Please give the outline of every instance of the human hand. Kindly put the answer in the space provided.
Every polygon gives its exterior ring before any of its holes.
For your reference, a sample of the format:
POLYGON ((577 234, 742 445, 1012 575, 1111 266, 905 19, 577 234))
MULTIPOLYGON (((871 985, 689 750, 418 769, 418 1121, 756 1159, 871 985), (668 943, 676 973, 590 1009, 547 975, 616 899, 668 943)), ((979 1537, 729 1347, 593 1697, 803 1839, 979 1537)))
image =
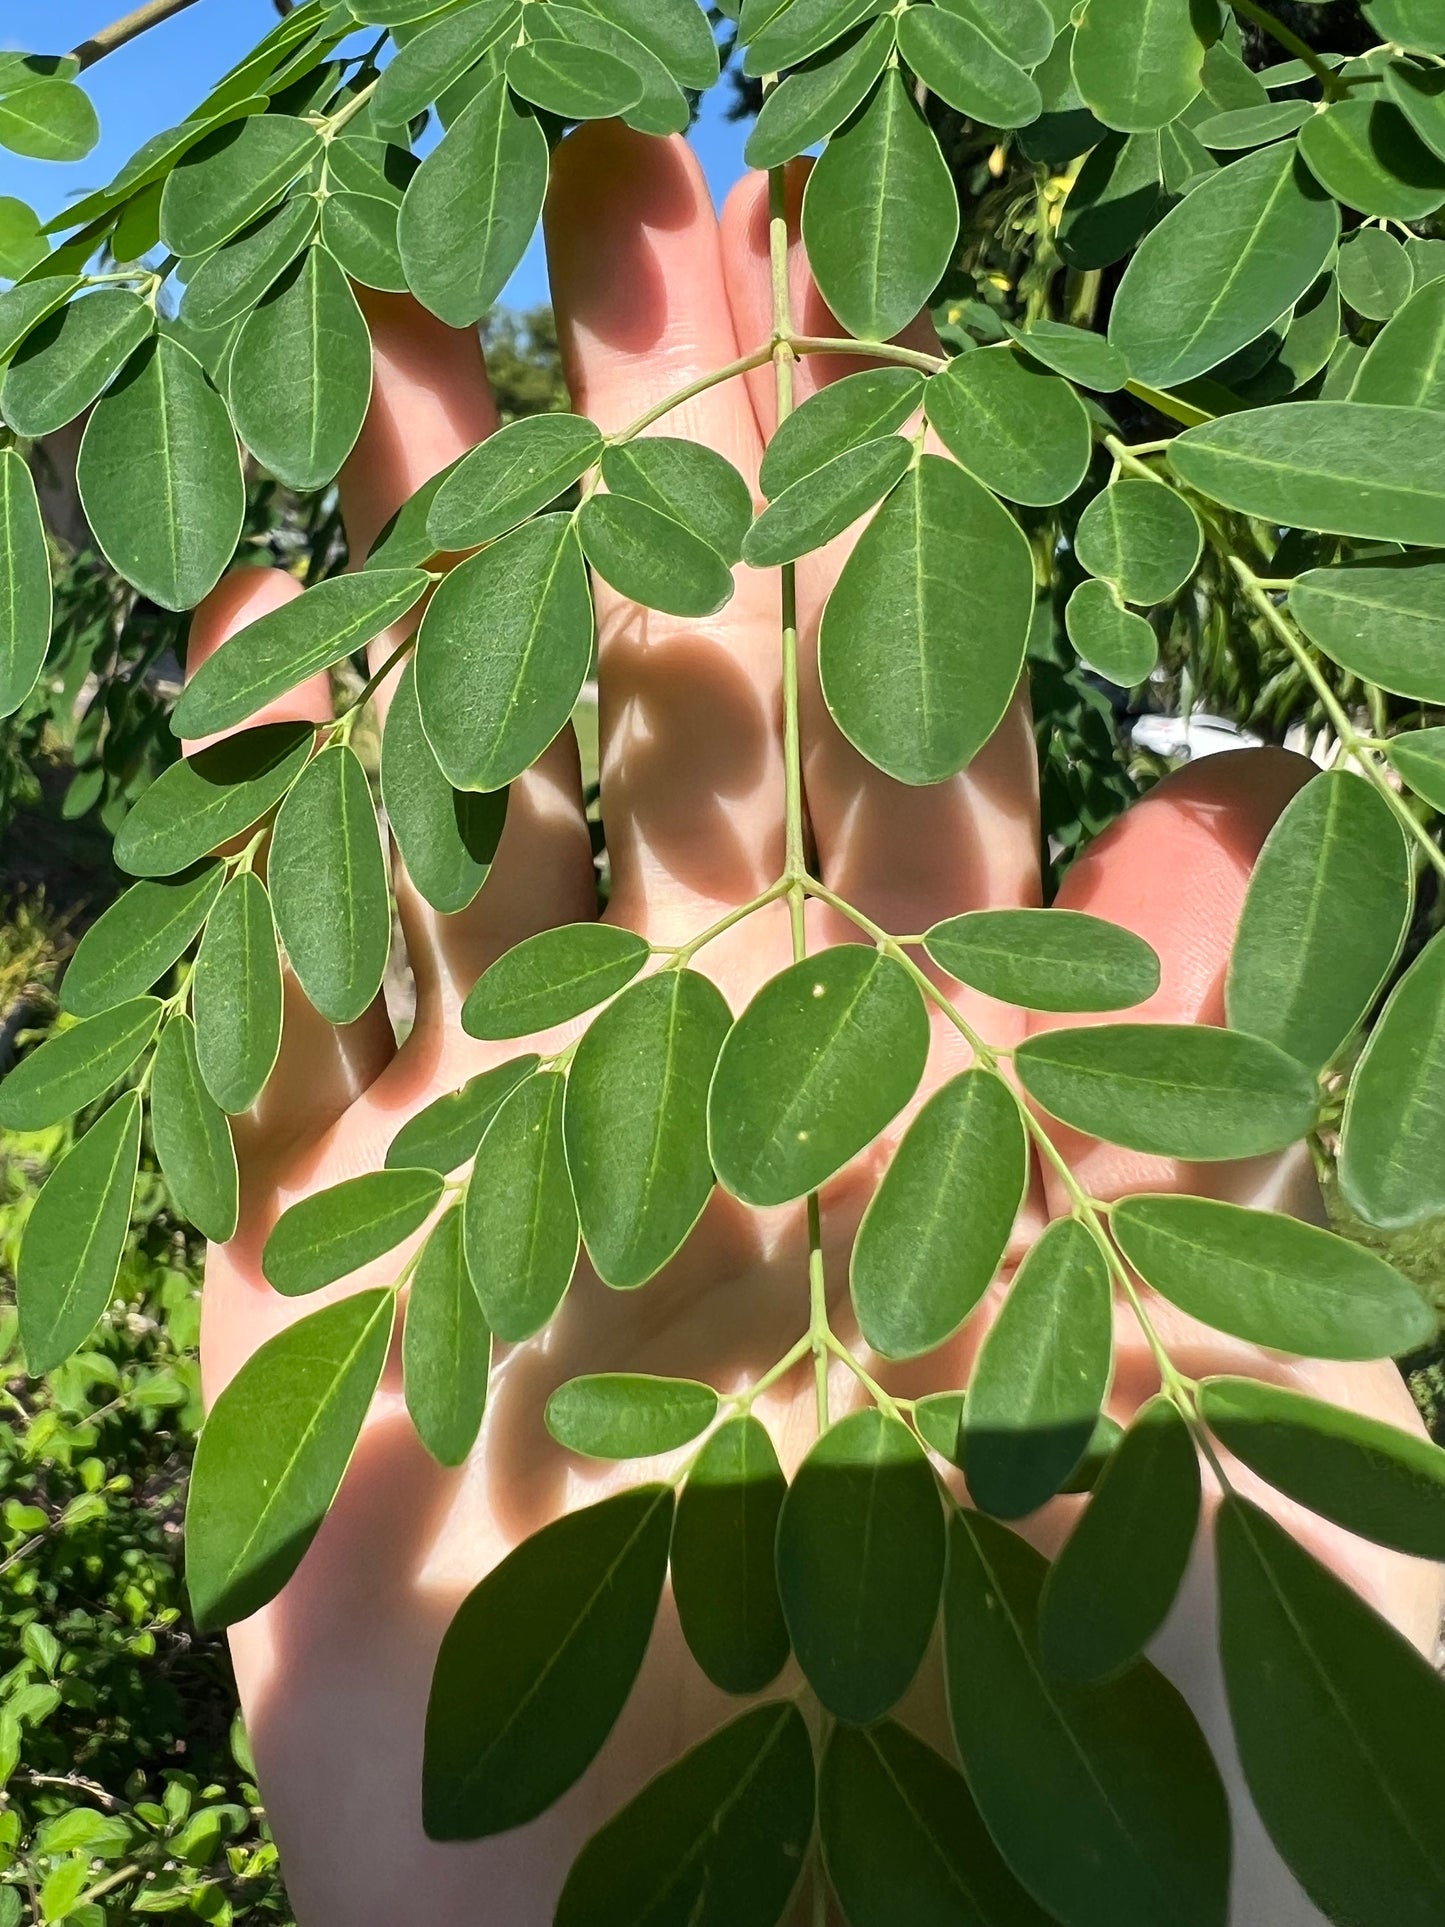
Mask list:
MULTIPOLYGON (((553 1326, 497 1363, 483 1438, 464 1468, 442 1470, 419 1447, 390 1367, 339 1497, 301 1569, 279 1598, 231 1634, 243 1702, 294 1905, 303 1927, 382 1927, 410 1917, 542 1927, 578 1848, 651 1774, 724 1719, 729 1704, 696 1670, 666 1604, 630 1703, 594 1766, 551 1811, 516 1833, 461 1846, 426 1841, 420 1815, 422 1723, 438 1641, 462 1598, 511 1548, 558 1514, 634 1482, 635 1473, 576 1460, 551 1441, 540 1416, 549 1390, 580 1372, 625 1368, 701 1378, 725 1391, 749 1382, 785 1352, 808 1322, 804 1207, 751 1214, 718 1192, 677 1261, 640 1293, 612 1294, 583 1265, 553 1326)), ((492 875, 470 910, 440 918, 397 876, 402 925, 417 992, 416 1026, 398 1049, 380 1004, 343 1032, 330 1030, 289 985, 282 1059, 257 1112, 237 1125, 244 1180, 241 1232, 208 1261, 203 1358, 211 1400, 260 1344, 323 1300, 395 1277, 395 1257, 304 1304, 274 1295, 260 1277, 260 1248, 279 1211, 311 1192, 379 1166, 401 1123, 435 1097, 529 1046, 477 1044, 459 1026, 460 1001, 485 966, 529 933, 594 915, 593 870, 570 731, 517 783, 492 875)), ((688 622, 632 607, 598 584, 603 790, 613 887, 607 918, 662 946, 682 943, 767 887, 783 869, 785 779, 775 582, 741 568, 735 597, 718 617, 688 622)), ((547 222, 554 289, 574 403, 608 431, 771 334, 764 183, 744 181, 717 224, 696 164, 683 144, 649 143, 645 166, 629 155, 639 137, 594 124, 558 150, 547 222)), ((803 780, 821 879, 889 930, 914 932, 967 909, 1036 904, 1040 890, 1035 755, 1021 699, 964 775, 924 790, 902 787, 863 761, 830 723, 811 654, 822 604, 846 553, 846 537, 800 565, 803 780)), ((1162 988, 1135 1016, 1173 1022, 1221 1022, 1224 962, 1253 856, 1310 767, 1269 751, 1216 758, 1163 784, 1072 869, 1058 901, 1135 929, 1161 956, 1162 988)), ((353 550, 360 555, 402 500, 496 425, 477 346, 398 298, 369 297, 378 379, 367 428, 342 483, 353 550)), ((920 1098, 824 1192, 825 1262, 836 1329, 898 1397, 963 1385, 997 1294, 957 1339, 915 1365, 886 1366, 857 1341, 847 1304, 847 1255, 859 1216, 915 1105, 970 1061, 964 1036, 938 1011, 920 1098)), ((1270 1376, 1403 1426, 1419 1426, 1395 1368, 1286 1361, 1207 1331, 1160 1304, 1153 1312, 1183 1370, 1270 1376)), ((1147 1188, 1207 1191, 1311 1214, 1318 1206, 1302 1159, 1185 1168, 1070 1139, 1073 1166, 1098 1198, 1147 1188)), ((1371 1547, 1274 1498, 1296 1533, 1422 1646, 1433 1638, 1441 1600, 1435 1570, 1371 1547)), ((752 480, 774 415, 767 369, 702 395, 657 425, 711 443, 752 480)), ((1200 1562, 1157 1649, 1228 1759, 1207 1575, 1200 1562)), ((773 903, 702 951, 697 961, 736 1012, 793 957, 786 905, 773 903)), ((1237 1837, 1235 1920, 1281 1927, 1317 1918, 1249 1822, 1237 1837)), ((287 577, 246 571, 225 581, 196 616, 192 662, 296 589, 287 577)), ((814 1387, 806 1363, 758 1400, 790 1471, 814 1438, 814 1387)), ((1158 1384, 1147 1348, 1128 1312, 1120 1315, 1111 1412, 1125 1422, 1158 1384)), ((956 1011, 1001 1048, 1022 1041, 1026 1015, 950 984, 956 1011)), ((1015 1262, 1062 1199, 1037 1173, 1008 1261, 1015 1262)), ((941 1740, 938 1678, 926 1669, 903 1715, 941 1740)), ((856 939, 853 926, 817 900, 808 909, 809 949, 856 939)), ((833 333, 794 247, 794 299, 806 333, 833 333)), ((269 717, 329 715, 324 679, 291 694, 269 717)), ((1039 1543, 1057 1544, 1077 1505, 1060 1499, 1029 1522, 1039 1543)), ((829 1381, 835 1414, 862 1396, 841 1363, 829 1381)), ((552 1050, 585 1027, 578 1022, 537 1042, 552 1050)), ((821 372, 813 360, 798 370, 800 399, 821 372)))

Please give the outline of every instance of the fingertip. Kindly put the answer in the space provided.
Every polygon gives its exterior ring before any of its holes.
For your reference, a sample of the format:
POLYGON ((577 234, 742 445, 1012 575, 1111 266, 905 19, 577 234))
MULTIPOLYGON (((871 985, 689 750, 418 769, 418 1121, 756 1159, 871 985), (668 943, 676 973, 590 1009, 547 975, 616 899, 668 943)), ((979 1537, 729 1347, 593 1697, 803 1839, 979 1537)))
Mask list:
MULTIPOLYGON (((301 584, 285 570, 269 566, 243 566, 225 576, 193 612, 186 652, 186 679, 189 683, 205 660, 241 630, 299 597, 304 592, 301 584)), ((323 673, 307 679, 256 713, 242 727, 287 721, 323 722, 331 713, 331 692, 327 677, 323 673)), ((230 729, 182 742, 182 753, 188 756, 237 731, 230 729)))

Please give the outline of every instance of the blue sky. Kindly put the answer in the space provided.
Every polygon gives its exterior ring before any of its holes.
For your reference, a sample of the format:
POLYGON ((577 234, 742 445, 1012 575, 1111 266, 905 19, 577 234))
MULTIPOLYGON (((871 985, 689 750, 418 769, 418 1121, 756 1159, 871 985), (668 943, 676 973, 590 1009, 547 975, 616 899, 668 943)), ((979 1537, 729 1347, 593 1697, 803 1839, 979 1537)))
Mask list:
MULTIPOLYGON (((183 117, 221 73, 241 58, 278 19, 272 0, 200 0, 198 4, 97 64, 84 78, 101 118, 102 141, 87 159, 66 166, 28 161, 0 149, 0 193, 24 199, 46 218, 61 211, 67 200, 105 184, 145 138, 183 117)), ((0 47, 45 52, 65 51, 129 9, 134 0, 0 0, 0 47)), ((722 118, 729 89, 715 89, 692 136, 718 198, 742 172, 741 150, 747 129, 722 118)), ((537 239, 504 294, 504 300, 521 308, 547 300, 544 254, 537 239)))

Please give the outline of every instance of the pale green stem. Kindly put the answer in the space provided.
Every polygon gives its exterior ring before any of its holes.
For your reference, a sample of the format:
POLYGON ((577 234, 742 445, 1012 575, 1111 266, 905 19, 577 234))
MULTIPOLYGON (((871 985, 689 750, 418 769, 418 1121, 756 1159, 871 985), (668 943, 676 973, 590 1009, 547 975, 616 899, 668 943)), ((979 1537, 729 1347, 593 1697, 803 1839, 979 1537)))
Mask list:
POLYGON ((149 0, 144 4, 73 48, 73 57, 79 61, 82 70, 86 69, 141 35, 194 4, 196 0, 149 0))
POLYGON ((1235 10, 1261 29, 1282 48, 1301 61, 1320 83, 1328 100, 1340 98, 1346 91, 1330 68, 1325 65, 1308 43, 1256 0, 1232 0, 1235 10))
POLYGON ((669 956, 669 968, 685 968, 700 950, 765 906, 782 898, 789 890, 788 880, 784 876, 745 904, 728 913, 681 946, 654 946, 654 953, 669 956))
POLYGON ((887 343, 877 343, 845 338, 829 338, 792 335, 790 331, 779 330, 786 338, 786 344, 795 355, 842 355, 866 358, 916 369, 926 374, 936 373, 948 364, 945 358, 887 343))

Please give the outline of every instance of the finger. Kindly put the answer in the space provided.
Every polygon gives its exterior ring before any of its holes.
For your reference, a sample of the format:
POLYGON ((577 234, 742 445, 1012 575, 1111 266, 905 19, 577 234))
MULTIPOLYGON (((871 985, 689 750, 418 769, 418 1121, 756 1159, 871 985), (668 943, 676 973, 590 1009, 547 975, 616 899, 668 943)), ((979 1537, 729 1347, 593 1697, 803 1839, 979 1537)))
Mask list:
MULTIPOLYGON (((385 1067, 395 1049, 392 1028, 380 995, 356 1023, 334 1027, 313 1008, 288 968, 284 978, 283 1036, 277 1064, 252 1113, 235 1121, 234 1134, 246 1196, 270 1182, 268 1175, 299 1140, 329 1127, 385 1067)), ((188 677, 233 634, 302 594, 301 585, 285 571, 246 567, 227 576, 196 609, 191 626, 186 665, 188 677)), ((327 675, 318 674, 282 695, 247 720, 246 728, 282 721, 325 722, 333 711, 327 675)), ((201 741, 182 744, 187 754, 203 746, 201 741)))
MULTIPOLYGON (((948 781, 920 788, 898 783, 868 762, 843 738, 826 709, 817 677, 816 645, 822 610, 861 528, 862 524, 798 564, 805 789, 823 878, 830 886, 894 932, 920 931, 942 917, 978 907, 1034 903, 1039 896, 1037 768, 1027 704, 1021 697, 968 769, 948 781)), ((773 326, 767 181, 754 173, 733 188, 721 224, 728 295, 740 339, 765 337, 773 326)), ((831 338, 842 332, 828 311, 809 269, 797 226, 806 169, 798 165, 788 173, 788 272, 795 331, 831 338)), ((806 357, 794 372, 795 398, 800 402, 827 381, 869 365, 862 358, 806 357)), ((768 433, 776 419, 776 398, 768 384, 754 381, 751 391, 759 421, 768 433)), ((912 330, 921 345, 937 350, 925 315, 912 330)))
MULTIPOLYGON (((542 928, 595 915, 592 853, 584 812, 575 738, 569 727, 511 788, 506 826, 483 890, 466 910, 449 916, 436 912, 419 896, 398 855, 393 861, 398 908, 416 992, 416 1019, 404 1054, 434 1059, 457 1022, 460 1004, 484 968, 511 945, 542 928)), ((374 392, 361 436, 341 475, 341 503, 353 558, 359 561, 397 510, 432 477, 497 430, 498 418, 476 330, 452 330, 408 297, 357 290, 373 334, 374 392)), ((389 662, 416 627, 416 617, 390 630, 371 647, 374 670, 389 662)), ((377 692, 378 715, 384 719, 400 665, 377 692)))
MULTIPOLYGON (((776 582, 740 568, 734 598, 718 616, 693 621, 640 610, 596 580, 600 660, 601 778, 616 915, 661 942, 683 940, 714 915, 762 890, 782 869, 784 808, 780 739, 780 622, 776 582)), ((559 330, 574 405, 611 434, 669 395, 739 357, 726 297, 717 225, 700 167, 685 142, 641 137, 614 123, 592 123, 570 136, 555 153, 545 230, 559 330)), ((651 430, 705 442, 754 480, 761 446, 752 412, 740 383, 730 380, 677 407, 651 430)))

